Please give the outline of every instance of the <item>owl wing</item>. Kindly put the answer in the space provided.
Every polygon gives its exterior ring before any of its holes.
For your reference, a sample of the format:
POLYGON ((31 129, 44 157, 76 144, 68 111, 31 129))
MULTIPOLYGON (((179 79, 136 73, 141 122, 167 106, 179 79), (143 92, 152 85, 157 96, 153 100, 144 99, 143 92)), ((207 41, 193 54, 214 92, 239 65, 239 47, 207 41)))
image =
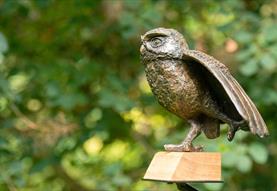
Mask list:
POLYGON ((234 112, 246 121, 248 125, 251 132, 260 136, 263 137, 269 134, 265 123, 259 112, 254 104, 248 96, 243 89, 231 74, 226 66, 211 56, 199 51, 195 50, 184 50, 183 55, 183 60, 189 60, 193 61, 193 64, 201 64, 204 69, 208 75, 207 75, 209 79, 212 75, 215 80, 213 81, 219 84, 216 88, 221 90, 215 90, 222 93, 214 93, 219 95, 218 98, 221 102, 229 103, 231 104, 227 104, 227 108, 233 106, 234 110, 230 112, 234 114, 234 112), (227 96, 219 96, 223 94, 223 93, 227 96), (221 100, 225 98, 225 101, 221 100))

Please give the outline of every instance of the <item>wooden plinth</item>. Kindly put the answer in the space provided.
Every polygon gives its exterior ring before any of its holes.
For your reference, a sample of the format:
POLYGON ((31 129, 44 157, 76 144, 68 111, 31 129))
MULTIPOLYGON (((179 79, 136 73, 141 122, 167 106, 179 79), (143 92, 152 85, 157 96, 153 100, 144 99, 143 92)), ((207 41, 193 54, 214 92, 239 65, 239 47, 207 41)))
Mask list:
POLYGON ((156 153, 149 166, 145 174, 143 179, 148 180, 152 180, 170 182, 221 182, 221 153, 199 152, 159 152, 156 153))

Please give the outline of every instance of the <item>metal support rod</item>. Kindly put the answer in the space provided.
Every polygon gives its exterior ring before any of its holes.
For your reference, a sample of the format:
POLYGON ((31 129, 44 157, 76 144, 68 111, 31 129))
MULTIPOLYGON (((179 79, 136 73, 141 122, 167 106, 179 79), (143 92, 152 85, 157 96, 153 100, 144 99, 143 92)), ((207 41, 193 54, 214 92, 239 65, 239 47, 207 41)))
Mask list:
POLYGON ((177 187, 180 191, 199 191, 188 184, 184 183, 176 183, 177 187))

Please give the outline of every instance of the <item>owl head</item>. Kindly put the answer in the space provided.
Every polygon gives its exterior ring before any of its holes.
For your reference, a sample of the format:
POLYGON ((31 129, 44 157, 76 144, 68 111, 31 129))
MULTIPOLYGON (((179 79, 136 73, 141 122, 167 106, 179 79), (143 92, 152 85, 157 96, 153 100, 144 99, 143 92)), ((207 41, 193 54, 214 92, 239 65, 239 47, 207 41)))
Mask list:
POLYGON ((153 56, 158 57, 182 58, 182 52, 184 49, 188 49, 188 46, 182 34, 181 34, 177 31, 173 29, 161 28, 157 28, 149 31, 143 35, 141 37, 142 44, 140 50, 142 56, 145 57, 153 56))

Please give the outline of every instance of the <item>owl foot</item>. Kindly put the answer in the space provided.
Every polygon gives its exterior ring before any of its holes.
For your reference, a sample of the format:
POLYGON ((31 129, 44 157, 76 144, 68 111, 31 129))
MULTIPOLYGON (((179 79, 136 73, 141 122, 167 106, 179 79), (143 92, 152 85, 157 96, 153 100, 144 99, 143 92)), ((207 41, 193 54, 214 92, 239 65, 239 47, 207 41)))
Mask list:
POLYGON ((184 143, 176 145, 172 144, 168 144, 164 145, 164 147, 165 151, 170 152, 199 152, 203 151, 203 146, 195 146, 195 147, 190 143, 184 143))
POLYGON ((240 128, 240 126, 245 125, 245 121, 243 120, 241 121, 235 121, 230 124, 230 126, 227 136, 228 141, 232 141, 235 135, 236 131, 238 131, 240 128))

